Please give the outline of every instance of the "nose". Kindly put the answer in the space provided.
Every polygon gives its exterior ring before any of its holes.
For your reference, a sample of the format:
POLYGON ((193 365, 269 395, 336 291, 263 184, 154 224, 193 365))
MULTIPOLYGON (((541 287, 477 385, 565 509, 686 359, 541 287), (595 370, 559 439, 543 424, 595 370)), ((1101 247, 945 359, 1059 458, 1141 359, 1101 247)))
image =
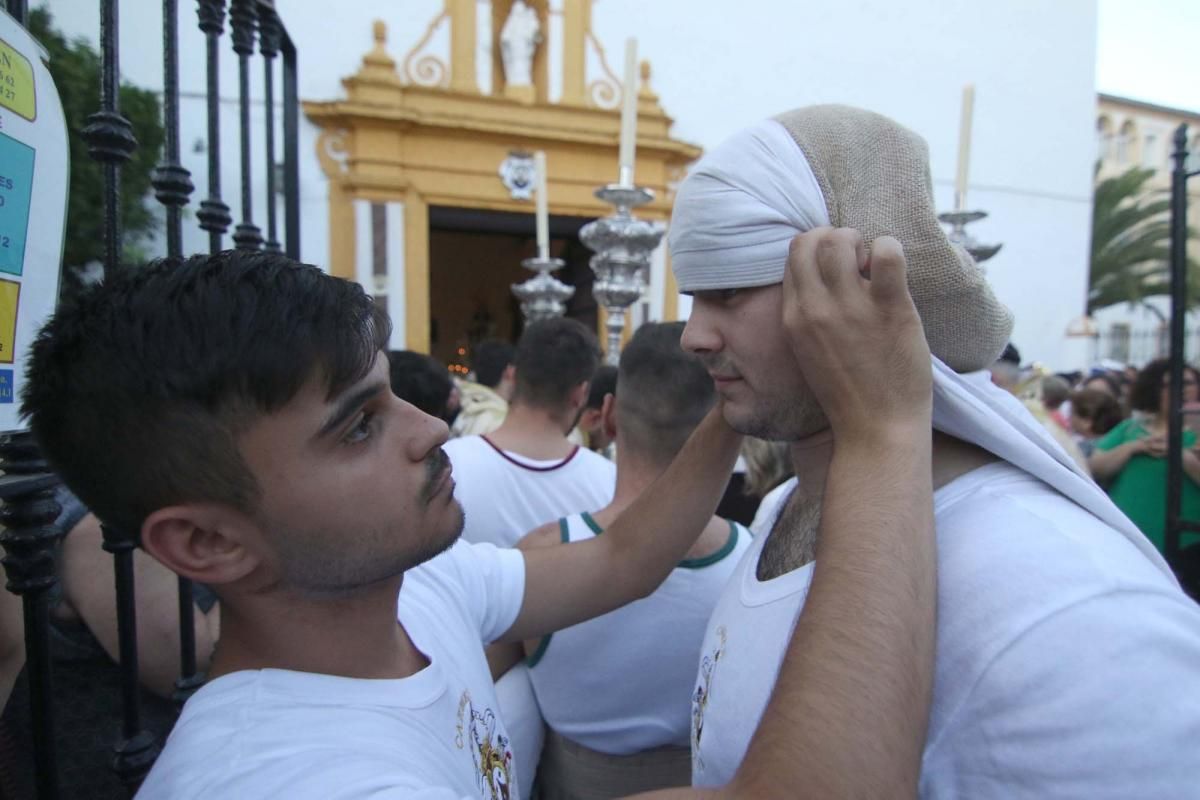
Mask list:
POLYGON ((698 354, 719 352, 723 346, 723 342, 713 321, 711 313, 706 307, 706 303, 700 297, 694 297, 692 309, 681 338, 681 347, 688 352, 698 354))
POLYGON ((401 405, 398 416, 400 435, 404 437, 403 445, 407 458, 414 462, 424 461, 432 451, 445 443, 449 437, 449 428, 443 420, 432 416, 404 401, 396 399, 401 405))

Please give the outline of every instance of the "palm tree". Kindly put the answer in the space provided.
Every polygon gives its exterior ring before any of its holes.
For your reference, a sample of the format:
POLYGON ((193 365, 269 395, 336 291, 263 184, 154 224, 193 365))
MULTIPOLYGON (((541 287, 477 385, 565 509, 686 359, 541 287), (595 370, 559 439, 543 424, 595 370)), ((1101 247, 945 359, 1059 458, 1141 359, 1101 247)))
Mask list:
MULTIPOLYGON (((1143 304, 1146 297, 1170 294, 1169 258, 1169 198, 1151 196, 1143 187, 1155 173, 1152 169, 1133 168, 1123 173, 1103 180, 1096 185, 1094 195, 1088 313, 1120 303, 1143 304)), ((1188 259, 1188 306, 1200 299, 1200 264, 1188 259)))

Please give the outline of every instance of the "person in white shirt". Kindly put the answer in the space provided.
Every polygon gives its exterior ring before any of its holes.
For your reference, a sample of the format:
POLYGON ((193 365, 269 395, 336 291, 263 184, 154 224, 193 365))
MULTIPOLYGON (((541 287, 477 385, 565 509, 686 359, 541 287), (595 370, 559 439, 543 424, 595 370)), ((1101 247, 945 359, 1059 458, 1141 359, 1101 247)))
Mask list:
MULTIPOLYGON (((456 479, 455 497, 465 510, 464 540, 513 547, 526 532, 564 515, 603 507, 611 500, 615 481, 615 465, 600 455, 568 439, 587 403, 591 378, 599 365, 600 351, 595 335, 582 323, 565 317, 529 323, 519 340, 511 365, 513 388, 509 409, 500 427, 489 433, 456 438, 445 445, 456 479)), ((522 774, 534 775, 543 746, 544 724, 525 663, 516 663, 502 673, 497 667, 497 694, 513 739, 522 774)), ((522 800, 529 799, 532 781, 526 781, 522 800)))
MULTIPOLYGON (((843 444, 826 419, 832 407, 808 399, 806 384, 819 377, 795 359, 789 343, 786 264, 841 245, 861 267, 877 252, 882 233, 898 235, 909 263, 909 284, 934 357, 933 458, 939 573, 936 664, 929 736, 922 759, 919 793, 923 798, 1106 797, 1193 797, 1200 764, 1200 608, 1185 596, 1155 550, 1016 400, 991 384, 986 370, 1007 342, 1012 321, 967 253, 949 242, 934 212, 925 142, 890 119, 845 106, 814 106, 756 124, 706 155, 679 188, 670 230, 672 259, 679 287, 695 299, 682 342, 705 361, 719 388, 727 421, 743 433, 790 442, 797 479, 767 536, 757 538, 711 616, 693 697, 693 782, 718 786, 737 773, 773 689, 789 631, 809 614, 821 568, 830 458, 843 444)), ((873 388, 845 401, 868 408, 886 401, 892 385, 882 377, 873 388)), ((860 353, 845 348, 838 370, 856 362, 860 353)), ((870 508, 878 501, 870 489, 859 500, 870 508)))
MULTIPOLYGON (((564 799, 619 796, 659 788, 690 785, 690 693, 705 627, 720 592, 749 543, 748 531, 736 523, 714 516, 665 582, 650 596, 615 611, 526 644, 533 689, 549 730, 538 777, 542 796, 564 799)), ((604 398, 600 423, 617 443, 617 483, 613 502, 605 507, 565 517, 531 533, 520 544, 521 549, 589 539, 601 535, 666 469, 715 402, 715 387, 699 360, 679 348, 683 323, 646 323, 637 330, 621 353, 615 393, 604 398)), ((651 538, 658 533, 647 527, 641 534, 651 538)))
POLYGON ((521 335, 514 358, 514 391, 504 423, 490 434, 459 437, 445 445, 456 475, 455 498, 462 504, 466 519, 463 536, 469 542, 487 542, 510 548, 530 530, 563 515, 602 507, 611 500, 615 479, 615 466, 602 456, 567 440, 587 403, 590 380, 599 363, 600 351, 595 335, 580 322, 565 317, 532 322, 521 335))
MULTIPOLYGON (((391 394, 385 352, 391 323, 359 286, 275 253, 233 251, 159 262, 118 275, 50 319, 32 346, 21 407, 45 456, 64 481, 110 528, 110 540, 138 544, 179 574, 212 586, 221 599, 221 635, 206 685, 192 697, 138 796, 145 798, 509 798, 521 785, 482 651, 485 640, 523 641, 593 618, 654 590, 693 544, 710 517, 740 444, 719 413, 709 413, 669 469, 598 538, 523 552, 457 542, 463 523, 445 453, 447 427, 391 394)), ((782 668, 777 704, 769 709, 736 781, 716 792, 673 790, 657 797, 777 797, 776 782, 814 797, 845 796, 914 784, 928 705, 935 578, 928 462, 929 372, 892 370, 892 360, 927 362, 927 350, 905 283, 905 261, 896 249, 878 259, 870 286, 846 281, 845 260, 823 252, 797 264, 789 342, 801 364, 823 378, 811 383, 841 439, 830 468, 821 566, 814 580, 812 601, 782 668), (882 376, 891 382, 887 403, 866 415, 850 400, 882 376), (845 602, 875 609, 830 637, 845 602), (874 485, 887 514, 865 513, 855 496, 874 485), (834 352, 849 346, 862 354, 854 365, 838 368, 834 352), (887 654, 867 660, 858 640, 888 643, 887 654)))

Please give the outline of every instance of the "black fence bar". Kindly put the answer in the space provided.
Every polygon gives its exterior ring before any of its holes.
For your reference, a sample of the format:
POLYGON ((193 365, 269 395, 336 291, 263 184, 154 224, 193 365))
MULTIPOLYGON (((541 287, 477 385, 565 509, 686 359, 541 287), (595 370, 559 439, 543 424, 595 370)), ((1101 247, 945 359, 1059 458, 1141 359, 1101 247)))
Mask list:
POLYGON ((36 792, 39 800, 56 800, 59 796, 52 668, 49 629, 49 599, 58 581, 56 557, 61 533, 54 523, 61 510, 53 494, 59 479, 48 471, 30 432, 17 432, 0 439, 0 463, 5 473, 0 479, 0 523, 4 529, 0 539, 5 551, 3 563, 7 578, 6 590, 22 597, 25 642, 36 792))
POLYGON ((102 525, 104 549, 113 554, 114 559, 122 708, 121 736, 115 748, 113 768, 124 784, 132 791, 138 787, 152 765, 160 750, 156 735, 142 728, 136 624, 136 599, 133 568, 133 555, 137 545, 136 540, 126 533, 102 525))
POLYGON ((233 48, 239 59, 239 106, 241 158, 241 189, 242 221, 236 226, 233 238, 237 249, 258 250, 262 248, 263 242, 260 230, 253 222, 252 191, 250 104, 250 69, 249 60, 254 51, 254 42, 257 14, 255 0, 232 0, 230 8, 230 18, 233 48))
POLYGON ((222 33, 225 13, 225 0, 198 0, 197 9, 199 28, 206 36, 206 92, 208 179, 208 197, 201 202, 197 215, 200 227, 209 233, 209 248, 211 253, 220 252, 223 248, 222 239, 232 221, 229 207, 221 198, 221 186, 219 67, 219 38, 222 33))
POLYGON ((1167 524, 1164 537, 1165 557, 1174 567, 1178 562, 1181 540, 1183 474, 1182 457, 1182 383, 1185 364, 1185 326, 1187 282, 1186 244, 1187 234, 1187 136, 1188 126, 1182 123, 1175 132, 1171 192, 1170 249, 1171 296, 1171 320, 1170 381, 1168 415, 1168 457, 1167 524))
MULTIPOLYGON (((153 182, 157 198, 166 208, 167 253, 170 258, 182 258, 182 207, 188 203, 194 187, 190 178, 190 172, 180 164, 179 135, 178 0, 163 0, 163 49, 164 89, 163 93, 164 155, 163 163, 155 170, 153 182)), ((180 708, 201 683, 196 671, 192 583, 185 579, 179 579, 180 633, 180 672, 173 698, 180 708)))
POLYGON ((152 182, 158 199, 166 208, 167 255, 173 258, 182 257, 182 207, 187 204, 194 189, 189 171, 180 164, 179 127, 178 0, 163 0, 163 49, 164 84, 163 99, 164 148, 163 160, 155 170, 152 182))
POLYGON ((264 79, 266 150, 265 157, 266 162, 267 230, 265 249, 274 252, 281 251, 277 235, 275 136, 274 77, 275 60, 278 54, 281 37, 278 17, 273 9, 263 4, 259 9, 260 49, 264 63, 264 79))
POLYGON ((299 105, 296 49, 286 29, 281 28, 281 38, 280 51, 282 55, 283 76, 283 108, 284 186, 285 252, 292 259, 301 260, 300 250, 299 171, 299 105))
POLYGON ((5 7, 8 13, 23 27, 27 26, 28 9, 27 0, 6 0, 5 7))

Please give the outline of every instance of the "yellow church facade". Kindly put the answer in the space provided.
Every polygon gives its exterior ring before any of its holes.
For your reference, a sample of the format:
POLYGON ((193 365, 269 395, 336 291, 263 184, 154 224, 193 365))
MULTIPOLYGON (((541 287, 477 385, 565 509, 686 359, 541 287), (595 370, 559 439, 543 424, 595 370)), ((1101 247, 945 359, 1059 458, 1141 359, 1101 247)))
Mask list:
MULTIPOLYGON (((414 47, 397 59, 390 52, 383 22, 374 23, 374 43, 356 73, 343 79, 344 98, 303 103, 307 118, 320 129, 316 153, 328 182, 329 267, 332 274, 360 281, 391 313, 402 347, 434 354, 448 364, 459 360, 471 343, 487 337, 515 338, 521 324, 511 285, 532 276, 519 262, 534 254, 534 205, 529 168, 533 151, 546 152, 552 254, 567 263, 556 276, 577 287, 567 314, 601 326, 603 314, 590 297, 589 251, 577 240, 580 226, 613 210, 594 196, 595 188, 617 181, 620 85, 603 48, 591 30, 591 0, 565 0, 552 12, 546 0, 492 0, 490 30, 481 31, 477 0, 448 0, 414 47), (550 102, 550 60, 544 34, 535 43, 525 80, 516 85, 506 79, 516 68, 502 61, 504 27, 515 5, 539 23, 529 28, 560 36, 561 65, 556 102, 550 102), (428 45, 435 36, 448 41, 448 57, 436 54, 428 45), (479 59, 490 56, 490 85, 483 85, 479 59)), ((655 201, 637 210, 639 217, 666 222, 670 214, 672 190, 701 149, 671 136, 672 123, 650 86, 650 63, 642 61, 638 105, 636 183, 655 192, 655 201)), ((631 320, 675 319, 677 292, 663 246, 653 259, 647 295, 631 320)))

